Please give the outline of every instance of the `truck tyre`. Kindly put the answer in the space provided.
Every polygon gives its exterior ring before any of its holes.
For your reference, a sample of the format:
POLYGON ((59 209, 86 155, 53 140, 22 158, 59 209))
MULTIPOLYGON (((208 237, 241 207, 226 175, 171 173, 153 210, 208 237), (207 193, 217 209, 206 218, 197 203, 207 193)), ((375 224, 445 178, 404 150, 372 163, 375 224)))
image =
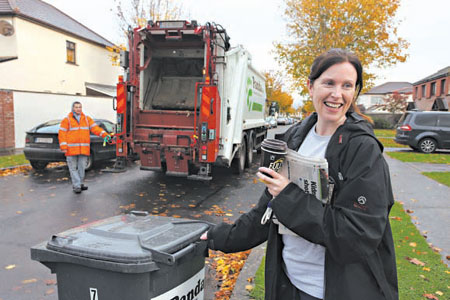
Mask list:
POLYGON ((245 168, 246 158, 246 150, 245 135, 242 139, 237 155, 234 158, 232 164, 232 168, 234 173, 239 175, 243 173, 245 168))
POLYGON ((33 169, 39 171, 43 171, 41 170, 45 169, 48 164, 48 162, 42 161, 37 161, 31 160, 30 163, 33 169))
POLYGON ((253 157, 254 139, 255 134, 252 132, 248 135, 247 142, 247 151, 246 155, 247 155, 245 164, 245 168, 246 167, 250 168, 253 162, 253 157))

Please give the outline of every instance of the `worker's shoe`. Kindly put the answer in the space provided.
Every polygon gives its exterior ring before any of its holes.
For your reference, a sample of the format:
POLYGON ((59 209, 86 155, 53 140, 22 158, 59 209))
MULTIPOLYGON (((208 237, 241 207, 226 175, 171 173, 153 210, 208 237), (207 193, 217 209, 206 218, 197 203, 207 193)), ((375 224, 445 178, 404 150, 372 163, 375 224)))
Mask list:
POLYGON ((83 184, 81 184, 81 190, 84 190, 82 191, 87 190, 88 190, 88 186, 87 186, 83 184))
POLYGON ((80 194, 82 190, 81 187, 76 187, 74 188, 73 189, 74 193, 79 194, 80 194))

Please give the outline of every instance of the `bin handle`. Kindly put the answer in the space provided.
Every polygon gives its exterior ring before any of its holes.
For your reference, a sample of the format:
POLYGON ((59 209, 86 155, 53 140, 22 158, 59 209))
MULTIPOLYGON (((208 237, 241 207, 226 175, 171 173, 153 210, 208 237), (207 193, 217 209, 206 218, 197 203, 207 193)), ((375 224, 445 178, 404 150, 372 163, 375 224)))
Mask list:
POLYGON ((175 264, 177 260, 186 255, 194 250, 196 246, 195 244, 191 244, 173 254, 171 254, 157 250, 151 248, 144 245, 142 242, 141 238, 138 236, 139 243, 142 248, 151 252, 152 256, 152 260, 156 262, 163 263, 169 265, 173 265, 175 264))

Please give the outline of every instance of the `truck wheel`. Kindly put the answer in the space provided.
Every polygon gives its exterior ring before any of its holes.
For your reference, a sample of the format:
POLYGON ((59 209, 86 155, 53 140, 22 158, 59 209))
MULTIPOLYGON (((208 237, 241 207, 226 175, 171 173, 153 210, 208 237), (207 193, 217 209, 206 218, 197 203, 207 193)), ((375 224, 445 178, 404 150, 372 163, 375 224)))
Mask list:
POLYGON ((253 157, 254 139, 254 135, 255 134, 251 133, 248 135, 247 144, 247 151, 246 155, 247 155, 245 164, 245 168, 246 167, 250 168, 253 162, 253 157))
POLYGON ((32 160, 31 162, 30 160, 30 163, 33 169, 38 170, 36 171, 40 171, 44 169, 45 169, 48 164, 48 162, 42 161, 36 161, 32 160))
POLYGON ((244 136, 241 142, 241 144, 237 154, 239 154, 233 159, 232 166, 233 172, 236 174, 241 174, 244 172, 246 159, 246 149, 245 136, 244 136))

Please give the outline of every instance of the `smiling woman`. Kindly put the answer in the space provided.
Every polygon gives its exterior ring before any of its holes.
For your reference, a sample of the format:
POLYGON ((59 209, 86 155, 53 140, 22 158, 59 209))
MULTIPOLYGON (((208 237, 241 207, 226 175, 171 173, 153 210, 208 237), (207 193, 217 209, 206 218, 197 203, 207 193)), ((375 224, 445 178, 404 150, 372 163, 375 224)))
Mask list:
POLYGON ((267 187, 255 208, 241 217, 233 224, 219 224, 201 237, 207 240, 211 249, 232 252, 247 250, 267 240, 267 249, 265 265, 265 300, 285 299, 302 300, 332 299, 337 300, 357 299, 374 300, 398 300, 398 292, 394 248, 388 215, 394 202, 388 168, 382 154, 382 145, 376 138, 366 117, 358 111, 355 102, 363 84, 361 63, 355 55, 344 49, 332 49, 314 59, 308 82, 308 87, 316 112, 302 122, 291 127, 282 137, 289 148, 310 159, 326 158, 332 192, 328 204, 324 204, 314 196, 282 175, 268 168, 261 167, 257 175, 267 187), (274 214, 270 220, 270 211, 274 214), (280 223, 289 230, 282 228, 280 223))

